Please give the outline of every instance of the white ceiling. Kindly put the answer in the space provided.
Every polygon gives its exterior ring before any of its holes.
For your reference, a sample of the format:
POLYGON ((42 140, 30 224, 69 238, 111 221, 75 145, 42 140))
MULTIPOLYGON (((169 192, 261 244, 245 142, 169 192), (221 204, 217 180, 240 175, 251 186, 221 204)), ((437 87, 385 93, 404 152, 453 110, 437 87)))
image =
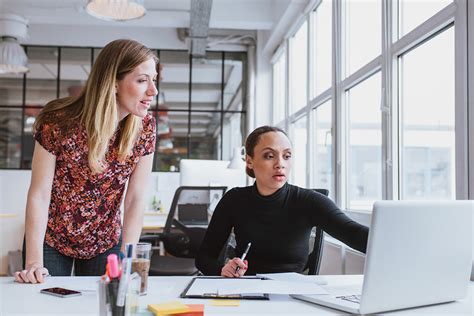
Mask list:
MULTIPOLYGON (((151 48, 187 50, 187 43, 178 34, 178 29, 186 29, 190 27, 190 8, 191 0, 145 0, 146 14, 142 19, 124 22, 109 22, 100 20, 87 14, 84 8, 88 0, 0 0, 0 13, 12 13, 21 15, 29 21, 29 38, 22 43, 29 45, 36 45, 102 47, 115 38, 134 38, 151 48)), ((288 17, 288 8, 305 6, 308 0, 213 0, 212 4, 209 36, 219 39, 229 35, 249 35, 258 41, 258 32, 264 32, 267 40, 278 27, 281 32, 286 30, 278 23, 281 18, 288 17)), ((213 60, 201 65, 195 65, 193 72, 193 82, 203 85, 193 92, 193 101, 197 107, 200 103, 203 109, 220 108, 220 96, 221 67, 213 60)), ((189 81, 189 66, 180 62, 175 63, 168 56, 161 59, 169 62, 164 62, 162 90, 165 94, 166 101, 187 106, 188 98, 188 87, 182 84, 189 81)), ((239 93, 242 70, 242 64, 226 62, 225 73, 224 99, 228 102, 239 93)), ((31 58, 30 79, 54 79, 56 71, 54 63, 31 58)), ((90 70, 88 59, 77 63, 71 62, 62 73, 62 79, 85 80, 90 70)), ((241 51, 246 50, 246 46, 223 42, 214 46, 212 50, 226 50, 241 51)), ((175 133, 181 126, 178 117, 181 113, 175 113, 175 133)), ((209 122, 210 118, 197 113, 201 120, 209 122)), ((187 126, 187 122, 183 122, 183 128, 187 126)))
MULTIPOLYGON (((89 16, 84 10, 87 0, 0 0, 3 7, 1 11, 19 14, 25 17, 30 21, 30 25, 40 24, 83 25, 111 25, 123 27, 130 27, 187 28, 190 22, 190 0, 145 0, 146 14, 143 18, 137 20, 125 22, 105 22, 89 16)), ((270 30, 274 25, 275 19, 278 15, 276 3, 287 2, 291 0, 213 0, 210 22, 210 29, 234 29, 257 30, 270 30)))

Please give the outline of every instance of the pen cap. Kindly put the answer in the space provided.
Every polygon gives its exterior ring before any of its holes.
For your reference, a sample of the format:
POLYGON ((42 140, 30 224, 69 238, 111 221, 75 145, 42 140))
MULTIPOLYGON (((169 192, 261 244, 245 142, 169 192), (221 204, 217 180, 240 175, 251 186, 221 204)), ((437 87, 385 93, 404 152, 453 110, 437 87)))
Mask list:
POLYGON ((130 243, 127 243, 125 247, 125 254, 126 258, 132 258, 133 256, 134 244, 130 243))
POLYGON ((107 256, 107 261, 109 268, 110 277, 113 278, 118 278, 119 274, 118 262, 118 258, 116 254, 111 254, 107 256))

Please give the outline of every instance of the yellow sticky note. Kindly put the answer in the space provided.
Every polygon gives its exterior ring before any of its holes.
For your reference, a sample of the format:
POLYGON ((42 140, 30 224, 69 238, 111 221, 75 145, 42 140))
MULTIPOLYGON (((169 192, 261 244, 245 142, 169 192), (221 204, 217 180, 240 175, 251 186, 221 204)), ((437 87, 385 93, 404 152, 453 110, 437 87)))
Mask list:
POLYGON ((189 307, 179 301, 170 301, 172 302, 168 302, 159 304, 149 304, 147 309, 154 313, 155 313, 156 316, 160 316, 176 314, 185 312, 189 311, 189 307))
POLYGON ((239 306, 240 304, 240 300, 230 299, 213 299, 215 300, 211 300, 211 305, 214 306, 239 306))

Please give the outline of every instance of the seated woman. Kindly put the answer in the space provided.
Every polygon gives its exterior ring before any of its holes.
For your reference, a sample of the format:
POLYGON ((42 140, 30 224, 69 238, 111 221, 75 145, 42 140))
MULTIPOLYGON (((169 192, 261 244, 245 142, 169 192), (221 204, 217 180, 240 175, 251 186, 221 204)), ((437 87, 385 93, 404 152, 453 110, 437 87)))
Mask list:
POLYGON ((253 186, 232 189, 224 195, 215 210, 196 259, 196 267, 206 275, 220 275, 226 277, 238 277, 260 273, 293 272, 302 273, 308 260, 309 240, 312 228, 316 226, 353 248, 365 253, 368 239, 368 228, 352 220, 343 213, 331 199, 312 190, 298 187, 287 183, 291 168, 292 158, 292 150, 290 141, 284 131, 275 127, 263 126, 256 129, 247 137, 245 145, 246 153, 246 173, 256 179, 253 186), (230 260, 224 265, 218 261, 219 254, 233 228, 236 240, 236 254, 241 255, 250 241, 251 247, 244 261, 237 257, 230 260))

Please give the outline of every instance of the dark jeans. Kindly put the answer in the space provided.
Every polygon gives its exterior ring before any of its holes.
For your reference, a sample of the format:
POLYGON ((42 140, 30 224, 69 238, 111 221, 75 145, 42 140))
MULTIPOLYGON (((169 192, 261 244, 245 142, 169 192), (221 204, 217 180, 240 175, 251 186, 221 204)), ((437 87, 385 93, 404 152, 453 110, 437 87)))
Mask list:
MULTIPOLYGON (((105 252, 90 259, 78 259, 66 256, 62 254, 55 249, 49 246, 45 242, 43 245, 43 261, 44 267, 48 269, 50 275, 55 276, 71 276, 74 265, 74 276, 99 276, 105 274, 105 270, 107 261, 107 255, 114 253, 119 255, 121 246, 121 236, 118 243, 118 244, 105 252)), ((25 267, 26 249, 26 244, 24 239, 23 244, 23 251, 22 255, 23 259, 23 268, 25 267)))

